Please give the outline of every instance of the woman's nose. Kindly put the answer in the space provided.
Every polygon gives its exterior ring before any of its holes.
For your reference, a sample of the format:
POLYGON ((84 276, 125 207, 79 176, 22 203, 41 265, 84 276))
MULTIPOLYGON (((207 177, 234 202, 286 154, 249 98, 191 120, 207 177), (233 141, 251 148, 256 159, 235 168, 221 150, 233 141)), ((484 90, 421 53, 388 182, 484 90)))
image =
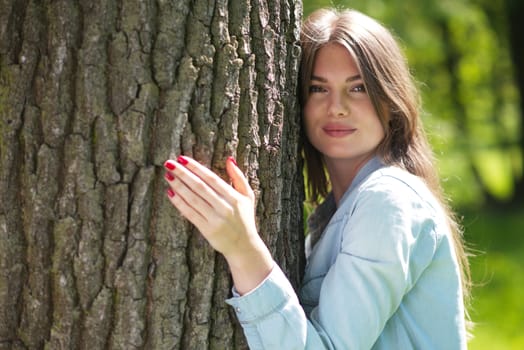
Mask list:
POLYGON ((329 111, 331 116, 336 117, 344 117, 348 115, 349 111, 349 105, 344 97, 342 93, 333 93, 330 102, 329 111))

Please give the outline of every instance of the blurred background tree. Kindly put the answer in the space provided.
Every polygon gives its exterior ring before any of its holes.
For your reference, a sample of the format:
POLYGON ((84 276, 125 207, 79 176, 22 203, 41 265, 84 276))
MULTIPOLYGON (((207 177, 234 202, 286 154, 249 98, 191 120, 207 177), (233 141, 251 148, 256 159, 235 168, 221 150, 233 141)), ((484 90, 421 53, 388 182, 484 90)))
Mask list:
POLYGON ((477 284, 471 309, 473 321, 477 324, 469 349, 524 349, 524 304, 520 292, 524 283, 524 237, 524 173, 524 41, 521 36, 524 31, 524 1, 517 0, 304 0, 304 17, 319 7, 355 8, 379 20, 395 33, 403 46, 414 76, 419 83, 423 99, 425 127, 435 152, 443 186, 453 205, 463 219, 466 240, 476 252, 471 260, 473 276, 477 284))

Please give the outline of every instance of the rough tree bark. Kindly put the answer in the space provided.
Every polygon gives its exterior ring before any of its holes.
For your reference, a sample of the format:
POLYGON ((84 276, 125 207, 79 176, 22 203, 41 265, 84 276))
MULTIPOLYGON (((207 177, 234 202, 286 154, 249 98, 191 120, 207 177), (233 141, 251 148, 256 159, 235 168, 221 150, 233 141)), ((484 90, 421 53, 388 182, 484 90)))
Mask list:
POLYGON ((226 156, 234 155, 257 193, 258 230, 294 283, 298 282, 302 263, 302 181, 298 152, 299 119, 295 91, 299 56, 298 33, 302 6, 294 0, 125 0, 0 0, 0 349, 227 349, 246 348, 243 336, 224 300, 230 293, 231 282, 224 262, 170 205, 165 196, 163 161, 182 153, 190 155, 222 174, 226 156))

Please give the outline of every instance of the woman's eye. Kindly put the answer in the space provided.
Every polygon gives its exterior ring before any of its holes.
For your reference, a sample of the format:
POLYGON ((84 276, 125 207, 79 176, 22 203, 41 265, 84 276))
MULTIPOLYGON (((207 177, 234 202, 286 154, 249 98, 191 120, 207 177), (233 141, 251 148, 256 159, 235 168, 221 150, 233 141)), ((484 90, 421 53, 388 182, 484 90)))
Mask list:
POLYGON ((309 92, 312 93, 326 92, 325 91, 325 89, 323 87, 316 85, 311 85, 309 88, 309 92))
POLYGON ((360 92, 365 93, 366 91, 364 84, 360 84, 356 86, 351 89, 351 92, 360 92))

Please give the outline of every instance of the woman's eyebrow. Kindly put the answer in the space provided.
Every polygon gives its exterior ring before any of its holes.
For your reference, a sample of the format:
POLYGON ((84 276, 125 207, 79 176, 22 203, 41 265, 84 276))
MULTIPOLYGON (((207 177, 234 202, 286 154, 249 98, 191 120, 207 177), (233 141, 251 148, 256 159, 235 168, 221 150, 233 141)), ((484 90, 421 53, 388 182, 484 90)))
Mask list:
MULTIPOLYGON (((361 76, 360 74, 356 74, 356 75, 348 77, 346 80, 346 82, 352 82, 363 78, 361 76)), ((318 76, 312 75, 311 78, 311 80, 319 81, 324 83, 328 81, 326 78, 318 76)))
POLYGON ((327 82, 327 79, 325 78, 313 75, 311 76, 311 80, 313 80, 323 82, 327 82))
POLYGON ((360 74, 356 74, 356 75, 348 77, 346 80, 346 82, 351 82, 362 79, 362 78, 360 74))

